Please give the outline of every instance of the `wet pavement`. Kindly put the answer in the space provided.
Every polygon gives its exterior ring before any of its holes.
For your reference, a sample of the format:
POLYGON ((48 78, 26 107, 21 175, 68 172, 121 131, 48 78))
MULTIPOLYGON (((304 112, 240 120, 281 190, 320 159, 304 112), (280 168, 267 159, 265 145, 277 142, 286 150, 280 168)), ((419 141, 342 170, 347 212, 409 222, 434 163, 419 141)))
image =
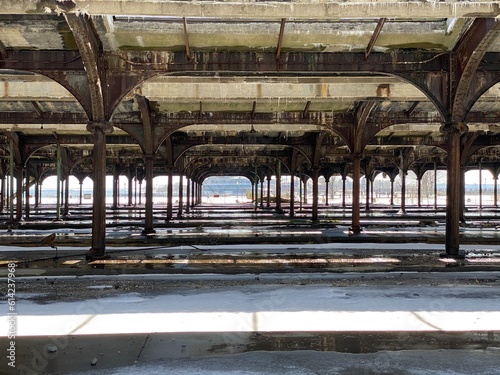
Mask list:
MULTIPOLYGON (((189 245, 256 244, 311 243, 356 242, 411 243, 409 242, 443 244, 445 232, 445 216, 442 209, 437 210, 418 208, 409 209, 405 215, 401 215, 395 209, 379 208, 361 212, 361 223, 363 230, 360 234, 354 235, 350 232, 350 211, 334 207, 322 208, 319 222, 310 221, 310 208, 298 212, 294 218, 287 217, 287 212, 277 212, 271 209, 260 209, 256 211, 252 205, 243 205, 235 206, 227 205, 214 207, 200 206, 181 217, 174 216, 173 220, 165 222, 166 212, 161 208, 157 208, 154 213, 155 235, 143 236, 144 208, 130 208, 108 209, 106 241, 108 246, 164 246, 189 245)), ((29 219, 16 226, 6 224, 9 218, 4 216, 4 224, 0 224, 0 244, 11 246, 27 246, 40 248, 40 242, 48 235, 54 233, 58 236, 54 244, 58 247, 91 247, 91 207, 73 207, 71 214, 59 222, 54 221, 55 212, 51 206, 31 213, 29 219)), ((468 210, 467 221, 460 229, 461 243, 477 245, 500 244, 500 223, 497 210, 493 208, 479 212, 468 210)))
MULTIPOLYGON (((248 367, 249 374, 265 374, 266 362, 275 358, 280 362, 285 360, 287 352, 297 353, 304 359, 283 373, 300 374, 356 374, 361 369, 370 373, 397 373, 399 367, 409 374, 440 367, 444 374, 467 373, 478 357, 483 358, 480 369, 487 373, 498 364, 500 343, 500 273, 482 272, 392 273, 380 272, 318 273, 269 273, 234 275, 207 274, 191 275, 128 274, 92 276, 44 276, 16 277, 16 350, 17 372, 2 365, 2 373, 69 374, 81 371, 115 371, 103 373, 156 373, 163 365, 187 374, 190 369, 200 374, 237 374, 239 370, 227 364, 235 359, 248 367), (335 358, 346 360, 340 367, 326 368, 313 363, 312 358, 323 359, 329 363, 335 358), (471 357, 445 365, 444 358, 456 358, 457 350, 471 357), (368 358, 386 360, 374 367, 366 362, 368 358), (205 362, 212 365, 212 372, 197 368, 205 362), (419 355, 425 364, 408 359, 419 355), (246 362, 253 357, 257 362, 252 365, 246 362), (443 357, 435 356, 435 352, 443 352, 443 357)), ((8 331, 8 317, 1 317, 0 332, 8 331)))
POLYGON ((165 223, 160 209, 156 211, 155 236, 142 236, 142 209, 109 211, 106 239, 108 259, 87 262, 84 257, 91 243, 89 209, 73 210, 71 217, 60 223, 53 222, 47 210, 32 214, 40 221, 28 221, 16 227, 0 226, 0 276, 7 296, 9 280, 15 279, 15 315, 10 313, 9 299, 1 300, 0 308, 7 313, 0 317, 0 340, 7 345, 7 336, 14 315, 17 335, 15 341, 17 367, 13 369, 0 357, 0 373, 69 374, 81 372, 112 374, 146 373, 201 374, 445 374, 494 373, 499 366, 500 325, 500 240, 495 210, 479 213, 469 212, 468 222, 461 229, 461 260, 444 257, 444 212, 415 209, 404 217, 389 209, 362 215, 363 231, 357 236, 349 232, 349 213, 335 208, 323 210, 320 222, 310 222, 305 210, 292 219, 270 210, 257 213, 250 207, 222 207, 210 212, 202 207, 181 218, 165 223), (56 233, 54 248, 41 244, 42 239, 56 233))

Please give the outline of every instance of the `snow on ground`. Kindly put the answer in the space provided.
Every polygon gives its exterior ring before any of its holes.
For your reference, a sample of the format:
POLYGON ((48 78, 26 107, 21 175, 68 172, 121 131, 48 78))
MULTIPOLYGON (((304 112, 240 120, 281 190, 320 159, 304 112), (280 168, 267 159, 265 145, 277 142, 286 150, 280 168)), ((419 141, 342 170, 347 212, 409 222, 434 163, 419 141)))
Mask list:
MULTIPOLYGON (((100 314, 137 313, 236 312, 276 311, 289 312, 312 311, 363 311, 370 312, 409 311, 433 311, 437 310, 445 312, 484 311, 500 311, 500 289, 493 286, 474 285, 466 286, 402 286, 402 285, 333 287, 322 285, 302 285, 296 286, 267 284, 265 285, 246 285, 238 287, 197 289, 186 288, 169 292, 155 291, 147 293, 117 293, 112 296, 96 299, 88 298, 81 301, 62 302, 54 295, 51 299, 43 298, 40 302, 32 294, 17 293, 17 312, 21 315, 53 315, 55 310, 60 314, 94 314, 98 305, 100 314)), ((109 289, 111 284, 97 283, 91 289, 109 289)))
MULTIPOLYGON (((460 286, 412 286, 392 285, 336 287, 321 285, 251 285, 211 288, 183 288, 173 291, 157 290, 149 292, 136 292, 118 293, 106 297, 90 298, 95 291, 109 288, 107 283, 97 283, 98 289, 93 288, 83 291, 84 300, 60 301, 57 295, 38 295, 18 293, 16 306, 19 336, 104 334, 162 332, 213 332, 340 331, 435 331, 500 330, 500 290, 493 286, 474 285, 460 286)), ((7 332, 8 316, 0 317, 0 334, 7 332)))

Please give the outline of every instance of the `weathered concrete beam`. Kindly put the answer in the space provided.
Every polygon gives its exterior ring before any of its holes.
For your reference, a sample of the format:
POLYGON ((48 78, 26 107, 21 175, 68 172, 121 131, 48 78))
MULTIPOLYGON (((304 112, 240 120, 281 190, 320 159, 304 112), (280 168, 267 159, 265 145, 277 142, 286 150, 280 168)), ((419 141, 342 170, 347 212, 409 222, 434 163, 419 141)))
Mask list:
POLYGON ((69 93, 66 89, 59 84, 45 77, 34 75, 17 77, 10 75, 1 75, 0 78, 0 98, 3 100, 14 100, 37 101, 41 98, 45 101, 50 101, 54 100, 61 101, 75 100, 75 97, 69 93))
POLYGON ((246 100, 250 102, 256 100, 260 108, 260 101, 269 101, 275 105, 280 101, 285 104, 292 100, 300 101, 300 107, 303 108, 304 101, 311 100, 314 106, 316 100, 322 100, 343 99, 363 100, 368 97, 393 100, 416 101, 426 101, 425 95, 414 86, 396 78, 388 77, 356 77, 340 79, 328 79, 320 80, 316 83, 303 79, 298 79, 291 81, 286 79, 274 81, 263 80, 259 82, 242 77, 241 79, 218 79, 212 82, 203 80, 190 82, 164 79, 145 82, 142 86, 142 94, 151 101, 164 102, 176 102, 183 99, 198 100, 212 100, 219 101, 236 100, 246 100), (382 84, 386 89, 380 89, 382 84))
POLYGON ((194 17, 260 18, 271 19, 282 18, 309 19, 359 17, 364 17, 368 14, 375 18, 427 18, 466 17, 494 17, 500 15, 497 1, 474 0, 468 1, 454 0, 435 2, 429 2, 398 0, 387 0, 382 2, 378 0, 362 0, 318 2, 312 2, 304 0, 272 1, 242 0, 229 2, 221 1, 182 1, 156 0, 80 0, 66 1, 46 0, 42 1, 22 0, 3 0, 0 13, 11 14, 58 12, 62 10, 98 15, 122 15, 131 16, 138 15, 161 16, 194 17), (69 2, 71 6, 62 6, 69 2))

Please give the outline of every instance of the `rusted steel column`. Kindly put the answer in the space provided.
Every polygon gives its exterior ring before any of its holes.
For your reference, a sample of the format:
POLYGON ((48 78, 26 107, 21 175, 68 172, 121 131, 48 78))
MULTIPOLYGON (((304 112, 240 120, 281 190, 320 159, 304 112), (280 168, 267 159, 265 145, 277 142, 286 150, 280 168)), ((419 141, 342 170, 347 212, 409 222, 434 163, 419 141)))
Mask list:
POLYGON ((270 208, 270 193, 271 189, 270 188, 271 182, 271 178, 269 175, 267 178, 267 202, 266 207, 269 208, 270 208))
POLYGON ((137 167, 136 169, 134 179, 134 207, 136 207, 138 203, 137 200, 137 195, 138 191, 137 184, 138 186, 137 171, 137 167))
POLYGON ((63 177, 61 178, 60 187, 60 207, 61 217, 64 213, 64 207, 65 189, 64 191, 65 181, 63 177))
POLYGON ((373 204, 374 204, 374 196, 375 198, 374 191, 374 179, 372 180, 371 178, 370 183, 370 203, 373 204))
POLYGON ((22 190, 23 184, 23 167, 21 166, 16 166, 15 170, 16 172, 16 181, 17 185, 16 198, 16 213, 15 222, 19 222, 23 220, 22 214, 23 202, 23 193, 22 195, 23 188, 22 190))
POLYGON ((494 207, 497 207, 498 205, 498 200, 497 202, 498 194, 498 176, 495 175, 494 178, 494 198, 493 196, 494 202, 494 207))
POLYGON ((0 184, 0 197, 1 195, 0 204, 0 213, 3 213, 4 211, 5 199, 5 194, 6 190, 5 186, 6 178, 5 174, 2 174, 0 184))
POLYGON ((138 204, 141 205, 142 205, 142 189, 143 191, 142 187, 143 179, 140 179, 139 181, 139 185, 138 194, 139 200, 138 204))
POLYGON ((263 208, 264 204, 264 178, 260 179, 260 207, 263 208))
POLYGON ((114 165, 113 170, 113 187, 112 185, 113 201, 112 208, 115 209, 118 207, 118 170, 117 165, 114 165))
POLYGON ((256 165, 254 170, 255 174, 255 178, 254 182, 255 186, 255 193, 254 208, 256 212, 258 208, 258 188, 259 184, 258 169, 256 165))
POLYGON ((155 233, 153 226, 153 163, 154 155, 144 155, 145 163, 145 177, 146 181, 145 204, 145 227, 142 232, 142 235, 150 235, 155 233))
POLYGON ((330 188, 329 183, 330 185, 330 179, 326 180, 325 181, 325 206, 329 206, 330 204, 330 196, 329 198, 330 192, 330 188))
POLYGON ((394 205, 394 182, 395 178, 391 176, 390 179, 390 188, 391 186, 390 195, 390 203, 391 209, 394 205))
POLYGON ((446 226, 445 243, 446 253, 448 256, 457 257, 459 254, 459 245, 460 241, 459 234, 460 217, 461 185, 462 181, 461 174, 461 136, 467 127, 463 124, 446 124, 442 129, 447 135, 448 152, 447 159, 447 195, 446 218, 446 226))
POLYGON ((352 198, 352 222, 350 230, 353 234, 357 234, 361 232, 360 219, 360 179, 361 159, 361 155, 357 154, 353 154, 353 175, 352 198))
POLYGON ((312 220, 314 221, 318 221, 318 217, 319 217, 318 213, 319 193, 319 168, 314 166, 313 170, 312 183, 313 192, 312 213, 312 220))
POLYGON ((79 205, 82 205, 83 197, 83 181, 79 181, 79 205))
POLYGON ((483 206, 483 197, 482 180, 482 163, 483 162, 479 161, 479 209, 482 210, 483 206))
POLYGON ((295 178, 294 173, 292 168, 292 172, 290 175, 290 211, 289 215, 290 217, 294 217, 295 215, 295 201, 294 203, 295 188, 294 183, 295 185, 295 178))
POLYGON ((105 135, 111 133, 113 129, 112 125, 107 122, 92 122, 87 125, 87 130, 92 133, 94 138, 93 157, 93 205, 92 228, 92 248, 87 252, 86 257, 89 260, 106 256, 105 255, 106 217, 106 208, 105 204, 106 190, 106 142, 105 135))
POLYGON ((276 211, 280 211, 282 210, 281 203, 281 163, 279 160, 277 163, 276 183, 276 189, 275 187, 276 193, 276 211))
POLYGON ((65 216, 69 216, 69 175, 67 175, 65 181, 65 188, 64 195, 65 193, 64 206, 64 210, 63 215, 65 216))
POLYGON ((3 211, 5 207, 5 178, 6 178, 5 174, 6 168, 4 168, 4 164, 2 163, 0 163, 0 167, 2 171, 2 177, 0 181, 0 213, 3 213, 3 211))
POLYGON ((401 172, 401 204, 399 212, 401 214, 406 214, 406 173, 403 169, 401 172))
POLYGON ((344 208, 345 210, 346 204, 346 182, 347 176, 342 176, 342 208, 344 208))
POLYGON ((42 186, 43 184, 38 181, 37 180, 38 184, 38 188, 37 192, 38 196, 38 204, 36 206, 38 209, 38 206, 42 204, 42 186))
POLYGON ((199 184, 195 179, 193 187, 193 206, 194 208, 197 204, 198 206, 198 198, 199 188, 199 184))
POLYGON ((308 177, 305 177, 303 181, 303 193, 304 197, 303 200, 304 204, 308 204, 307 187, 307 185, 308 177))
POLYGON ((186 177, 186 213, 190 213, 191 207, 191 182, 190 184, 191 180, 189 177, 186 177))
POLYGON ((460 201, 459 208, 459 223, 464 223, 466 222, 465 217, 465 174, 466 172, 465 165, 461 164, 460 167, 460 181, 459 185, 460 189, 459 198, 460 196, 459 203, 460 201))
POLYGON ((434 209, 437 210, 437 200, 438 196, 437 185, 437 163, 435 160, 434 165, 434 209))
POLYGON ((167 194, 166 199, 167 197, 167 214, 166 221, 170 221, 172 219, 173 213, 173 169, 172 167, 168 167, 167 176, 167 194))
POLYGON ((128 205, 129 207, 133 205, 133 178, 130 172, 128 174, 128 187, 127 191, 128 197, 128 205))
POLYGON ((298 177, 299 183, 299 210, 302 211, 303 207, 303 186, 301 173, 299 173, 299 179, 298 177))
POLYGON ((30 196, 29 192, 30 188, 29 183, 30 179, 29 170, 29 158, 26 163, 25 172, 25 187, 26 185, 25 192, 25 219, 29 219, 30 215, 30 196))
POLYGON ((191 207, 194 208, 195 206, 195 193, 196 183, 194 179, 191 179, 191 185, 192 183, 191 190, 191 207))
POLYGON ((365 210, 368 211, 370 210, 370 179, 368 175, 366 173, 365 175, 365 192, 366 196, 365 203, 365 210))
POLYGON ((178 217, 182 217, 184 207, 183 204, 183 176, 181 173, 179 176, 178 199, 178 211, 177 215, 178 217))
POLYGON ((56 182, 57 186, 56 191, 56 216, 55 220, 57 221, 61 221, 61 167, 61 148, 60 144, 57 145, 56 166, 56 182))
POLYGON ((329 178, 327 181, 325 178, 325 205, 328 206, 329 206, 329 178))
POLYGON ((419 175, 417 178, 417 205, 420 209, 421 205, 421 178, 419 175))
POLYGON ((9 148, 9 180, 8 195, 9 217, 10 217, 9 221, 10 225, 14 223, 14 196, 14 185, 13 187, 14 181, 15 170, 14 151, 14 143, 12 139, 10 139, 9 148))
POLYGON ((258 177, 254 183, 254 194, 255 198, 254 203, 254 210, 257 211, 258 207, 258 177))

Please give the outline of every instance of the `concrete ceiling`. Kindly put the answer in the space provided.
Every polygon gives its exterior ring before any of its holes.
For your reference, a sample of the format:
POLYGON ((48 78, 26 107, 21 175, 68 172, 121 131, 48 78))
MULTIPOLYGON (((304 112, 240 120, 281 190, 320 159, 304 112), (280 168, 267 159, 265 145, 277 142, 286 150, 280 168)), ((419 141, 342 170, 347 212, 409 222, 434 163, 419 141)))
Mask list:
POLYGON ((395 167, 403 150, 413 149, 411 168, 429 168, 436 159, 443 168, 446 162, 446 138, 441 126, 464 121, 470 129, 464 137, 464 157, 471 166, 477 159, 495 166, 500 136, 500 6, 498 1, 303 1, 184 1, 94 0, 90 1, 22 0, 3 0, 0 10, 0 109, 1 155, 7 160, 11 140, 19 151, 16 162, 23 165, 31 154, 44 162, 44 173, 51 173, 55 143, 61 143, 68 152, 68 163, 74 174, 91 171, 92 137, 85 126, 91 121, 111 121, 115 131, 107 137, 108 164, 141 165, 143 154, 155 154, 158 174, 167 163, 174 162, 176 171, 196 174, 193 166, 208 173, 234 172, 235 163, 223 157, 238 158, 238 166, 252 171, 257 163, 264 173, 272 173, 277 159, 290 168, 295 152, 298 156, 295 166, 307 170, 317 165, 324 174, 340 172, 353 152, 375 160, 377 169, 395 167))

